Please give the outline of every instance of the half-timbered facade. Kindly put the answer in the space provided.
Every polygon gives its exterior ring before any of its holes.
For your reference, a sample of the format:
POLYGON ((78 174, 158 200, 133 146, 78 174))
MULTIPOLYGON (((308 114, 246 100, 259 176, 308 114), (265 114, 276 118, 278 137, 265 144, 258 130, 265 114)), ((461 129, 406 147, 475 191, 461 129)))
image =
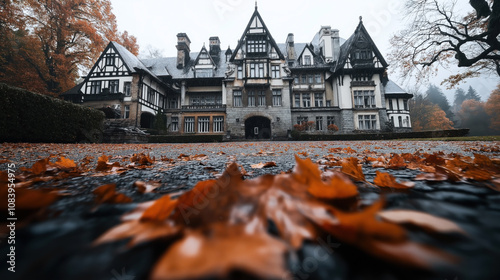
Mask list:
POLYGON ((152 127, 154 114, 160 113, 167 115, 167 130, 173 134, 220 134, 232 139, 237 138, 255 139, 288 137, 295 124, 308 123, 307 133, 329 133, 328 126, 335 124, 342 133, 350 133, 388 130, 394 127, 401 130, 412 129, 407 102, 412 96, 388 79, 386 62, 365 28, 361 19, 354 33, 346 40, 339 36, 339 31, 324 25, 309 43, 294 43, 294 36, 291 32, 283 45, 276 42, 256 7, 236 47, 222 50, 219 37, 210 37, 208 47, 203 45, 199 52, 191 52, 191 41, 186 33, 177 34, 177 56, 141 60, 116 43, 110 43, 83 82, 63 95, 65 99, 98 108, 109 107, 116 109, 120 116, 141 127, 152 127))

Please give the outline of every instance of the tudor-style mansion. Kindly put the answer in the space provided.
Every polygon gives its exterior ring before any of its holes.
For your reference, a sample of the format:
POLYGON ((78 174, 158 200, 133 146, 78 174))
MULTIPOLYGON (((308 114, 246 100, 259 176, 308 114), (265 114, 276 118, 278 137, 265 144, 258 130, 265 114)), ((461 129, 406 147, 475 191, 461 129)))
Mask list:
POLYGON ((346 40, 339 37, 339 31, 324 25, 309 43, 296 43, 293 34, 289 34, 284 44, 277 43, 266 26, 256 6, 254 12, 235 49, 222 49, 219 37, 210 37, 208 48, 203 46, 198 53, 191 52, 191 42, 186 33, 177 34, 177 57, 139 59, 114 41, 109 44, 84 81, 76 87, 62 95, 64 99, 96 108, 110 107, 118 111, 121 118, 130 120, 130 125, 151 128, 158 112, 166 114, 168 131, 172 134, 223 134, 232 139, 255 138, 283 138, 289 135, 295 124, 308 123, 308 133, 329 133, 328 126, 334 123, 339 129, 339 133, 357 133, 386 130, 393 126, 395 130, 411 130, 408 100, 413 97, 387 78, 387 63, 365 28, 361 19, 354 33, 346 40))

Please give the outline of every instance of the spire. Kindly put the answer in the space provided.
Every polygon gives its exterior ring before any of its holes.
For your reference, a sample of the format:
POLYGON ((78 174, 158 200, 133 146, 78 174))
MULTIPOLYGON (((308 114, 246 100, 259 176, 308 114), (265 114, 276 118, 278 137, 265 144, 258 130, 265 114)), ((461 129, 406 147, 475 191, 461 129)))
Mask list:
POLYGON ((255 2, 255 9, 257 12, 258 6, 257 0, 255 2))
POLYGON ((360 23, 362 23, 362 16, 359 17, 360 23))

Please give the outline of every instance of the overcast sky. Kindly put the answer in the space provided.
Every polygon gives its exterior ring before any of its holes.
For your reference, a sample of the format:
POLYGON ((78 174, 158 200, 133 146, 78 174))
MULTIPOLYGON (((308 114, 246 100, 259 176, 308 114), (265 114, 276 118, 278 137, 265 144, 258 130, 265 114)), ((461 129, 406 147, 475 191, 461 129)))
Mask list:
MULTIPOLYGON (((187 33, 191 41, 191 52, 198 52, 211 36, 219 36, 222 48, 226 49, 229 45, 234 50, 255 8, 255 0, 191 0, 175 1, 149 0, 112 0, 113 11, 117 18, 118 27, 121 31, 126 30, 131 34, 137 37, 142 52, 149 45, 156 49, 162 50, 165 56, 176 56, 177 33, 187 33)), ((386 58, 389 51, 389 38, 406 24, 403 15, 403 0, 373 0, 369 1, 355 0, 342 1, 336 0, 332 1, 310 0, 267 1, 259 0, 258 9, 271 34, 278 43, 284 43, 289 32, 295 34, 295 42, 309 43, 324 24, 340 30, 340 36, 346 39, 353 33, 359 22, 359 17, 362 16, 364 24, 379 49, 386 58)), ((478 78, 468 84, 460 86, 466 88, 470 84, 486 99, 499 81, 498 76, 478 78)), ((438 76, 429 82, 439 85, 442 79, 450 75, 451 71, 443 70, 438 76)), ((460 9, 465 10, 471 9, 466 0, 458 0, 460 9)), ((453 90, 446 92, 449 102, 453 101, 453 90)), ((393 74, 389 77, 399 83, 398 74, 393 74)), ((420 89, 425 92, 426 84, 420 89)))

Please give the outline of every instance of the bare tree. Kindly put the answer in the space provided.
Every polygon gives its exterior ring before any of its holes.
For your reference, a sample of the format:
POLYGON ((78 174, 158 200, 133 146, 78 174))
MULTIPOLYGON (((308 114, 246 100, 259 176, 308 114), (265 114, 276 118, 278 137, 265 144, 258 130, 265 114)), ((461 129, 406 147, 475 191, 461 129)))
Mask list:
POLYGON ((457 1, 443 0, 407 0, 405 8, 410 21, 408 25, 391 39, 392 49, 389 59, 391 64, 403 69, 403 76, 409 76, 415 73, 418 78, 425 78, 436 72, 439 67, 448 66, 452 63, 465 68, 463 72, 449 77, 445 82, 451 87, 467 78, 477 76, 482 73, 495 73, 500 76, 500 0, 469 0, 470 10, 465 13, 459 11, 456 6, 457 1))

